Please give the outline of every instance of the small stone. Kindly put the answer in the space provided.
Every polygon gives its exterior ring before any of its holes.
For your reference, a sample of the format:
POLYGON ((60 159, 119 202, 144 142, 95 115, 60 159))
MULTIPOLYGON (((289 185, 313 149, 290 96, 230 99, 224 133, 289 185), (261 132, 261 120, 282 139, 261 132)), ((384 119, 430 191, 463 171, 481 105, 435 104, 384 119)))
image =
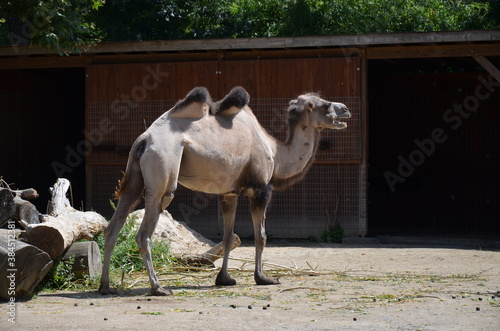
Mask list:
POLYGON ((75 307, 79 305, 77 304, 76 302, 74 305, 75 307))
POLYGON ((90 302, 90 305, 93 306, 95 304, 92 302, 90 302))
POLYGON ((354 316, 353 321, 357 321, 357 318, 355 317, 354 316))
POLYGON ((454 295, 452 295, 452 299, 456 299, 456 296, 454 295))
POLYGON ((105 317, 104 320, 105 321, 107 321, 109 319, 105 317))
POLYGON ((201 311, 198 313, 201 315, 204 313, 201 311))
POLYGON ((249 304, 248 309, 252 309, 254 308, 250 305, 249 304))
POLYGON ((477 299, 480 301, 484 300, 480 297, 477 299))
POLYGON ((151 298, 147 298, 147 301, 151 301, 151 298))
POLYGON ((476 307, 476 311, 480 311, 480 307, 476 307))
POLYGON ((137 309, 141 309, 141 306, 137 306, 137 309))
POLYGON ((268 303, 266 307, 270 307, 270 303, 269 305, 268 303))
POLYGON ((267 310, 267 307, 265 306, 264 305, 263 310, 267 310))
POLYGON ((229 306, 234 309, 236 308, 236 305, 232 304, 229 306))

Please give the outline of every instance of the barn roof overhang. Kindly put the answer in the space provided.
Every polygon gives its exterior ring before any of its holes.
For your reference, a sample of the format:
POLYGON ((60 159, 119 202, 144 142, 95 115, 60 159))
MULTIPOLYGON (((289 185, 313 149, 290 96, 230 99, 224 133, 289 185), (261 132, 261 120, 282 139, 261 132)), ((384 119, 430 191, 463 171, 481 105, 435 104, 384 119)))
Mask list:
POLYGON ((41 47, 21 46, 0 46, 0 69, 84 67, 88 64, 111 63, 150 62, 192 60, 210 60, 252 58, 275 58, 337 56, 358 56, 362 54, 368 59, 427 58, 438 57, 500 56, 500 30, 475 30, 471 31, 429 32, 373 34, 296 37, 251 38, 191 40, 179 40, 101 43, 87 48, 79 54, 61 56, 57 51, 41 47))

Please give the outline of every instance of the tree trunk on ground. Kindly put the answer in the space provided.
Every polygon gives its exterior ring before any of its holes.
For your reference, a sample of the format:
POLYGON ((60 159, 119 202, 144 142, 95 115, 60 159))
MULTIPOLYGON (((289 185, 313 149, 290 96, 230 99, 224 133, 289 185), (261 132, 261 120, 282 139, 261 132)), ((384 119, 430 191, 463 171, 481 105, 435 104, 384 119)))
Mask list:
POLYGON ((107 221, 100 214, 93 212, 84 212, 77 211, 64 214, 61 214, 56 217, 48 216, 45 217, 45 222, 33 225, 25 225, 29 243, 47 252, 52 259, 61 255, 76 241, 83 239, 91 240, 96 235, 102 232, 107 226, 107 221))
POLYGON ((0 233, 0 280, 0 298, 8 300, 12 297, 19 298, 30 297, 34 289, 50 270, 53 264, 52 260, 48 254, 36 247, 14 239, 4 233, 0 233))
POLYGON ((67 179, 59 178, 50 190, 52 197, 49 206, 49 214, 43 217, 43 223, 35 225, 30 225, 21 223, 26 229, 29 243, 47 252, 53 260, 61 255, 75 242, 79 240, 86 239, 90 240, 105 229, 108 224, 104 217, 97 213, 93 212, 82 212, 72 208, 65 194, 70 187, 70 183, 67 179))
POLYGON ((102 268, 101 255, 97 243, 94 241, 85 241, 83 242, 77 242, 72 245, 71 246, 64 255, 62 259, 64 261, 69 261, 70 259, 74 259, 72 270, 75 275, 75 279, 83 279, 85 275, 89 275, 91 278, 95 278, 99 276, 102 268))

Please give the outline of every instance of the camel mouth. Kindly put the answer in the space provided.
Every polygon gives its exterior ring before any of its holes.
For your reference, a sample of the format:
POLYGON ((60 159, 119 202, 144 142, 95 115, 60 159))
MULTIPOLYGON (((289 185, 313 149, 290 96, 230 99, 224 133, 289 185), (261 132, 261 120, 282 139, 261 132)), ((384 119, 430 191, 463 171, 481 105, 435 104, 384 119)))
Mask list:
POLYGON ((348 127, 347 122, 337 121, 339 120, 334 120, 333 123, 335 129, 344 129, 348 127))

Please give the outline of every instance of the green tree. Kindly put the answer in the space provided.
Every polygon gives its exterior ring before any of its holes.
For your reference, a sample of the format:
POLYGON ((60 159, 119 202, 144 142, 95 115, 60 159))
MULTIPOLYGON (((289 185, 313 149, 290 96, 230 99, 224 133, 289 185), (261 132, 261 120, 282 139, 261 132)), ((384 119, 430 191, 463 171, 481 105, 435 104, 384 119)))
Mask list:
POLYGON ((279 35, 311 35, 344 34, 440 31, 476 29, 491 29, 500 27, 497 14, 499 6, 497 1, 433 0, 387 0, 383 1, 367 0, 326 0, 322 1, 304 0, 292 0, 289 5, 285 15, 286 19, 279 30, 279 35))
POLYGON ((28 44, 49 47, 63 52, 68 50, 73 52, 78 51, 80 47, 84 47, 96 42, 100 41, 98 30, 95 23, 91 21, 90 14, 104 4, 104 0, 81 0, 77 1, 61 0, 54 1, 48 0, 0 0, 0 42, 5 45, 11 45, 15 46, 28 44))
POLYGON ((496 0, 268 0, 62 0, 0 0, 0 42, 11 45, 28 44, 46 46, 58 49, 77 48, 100 41, 132 41, 204 38, 241 38, 349 34, 439 31, 477 29, 500 29, 500 1, 496 0))

